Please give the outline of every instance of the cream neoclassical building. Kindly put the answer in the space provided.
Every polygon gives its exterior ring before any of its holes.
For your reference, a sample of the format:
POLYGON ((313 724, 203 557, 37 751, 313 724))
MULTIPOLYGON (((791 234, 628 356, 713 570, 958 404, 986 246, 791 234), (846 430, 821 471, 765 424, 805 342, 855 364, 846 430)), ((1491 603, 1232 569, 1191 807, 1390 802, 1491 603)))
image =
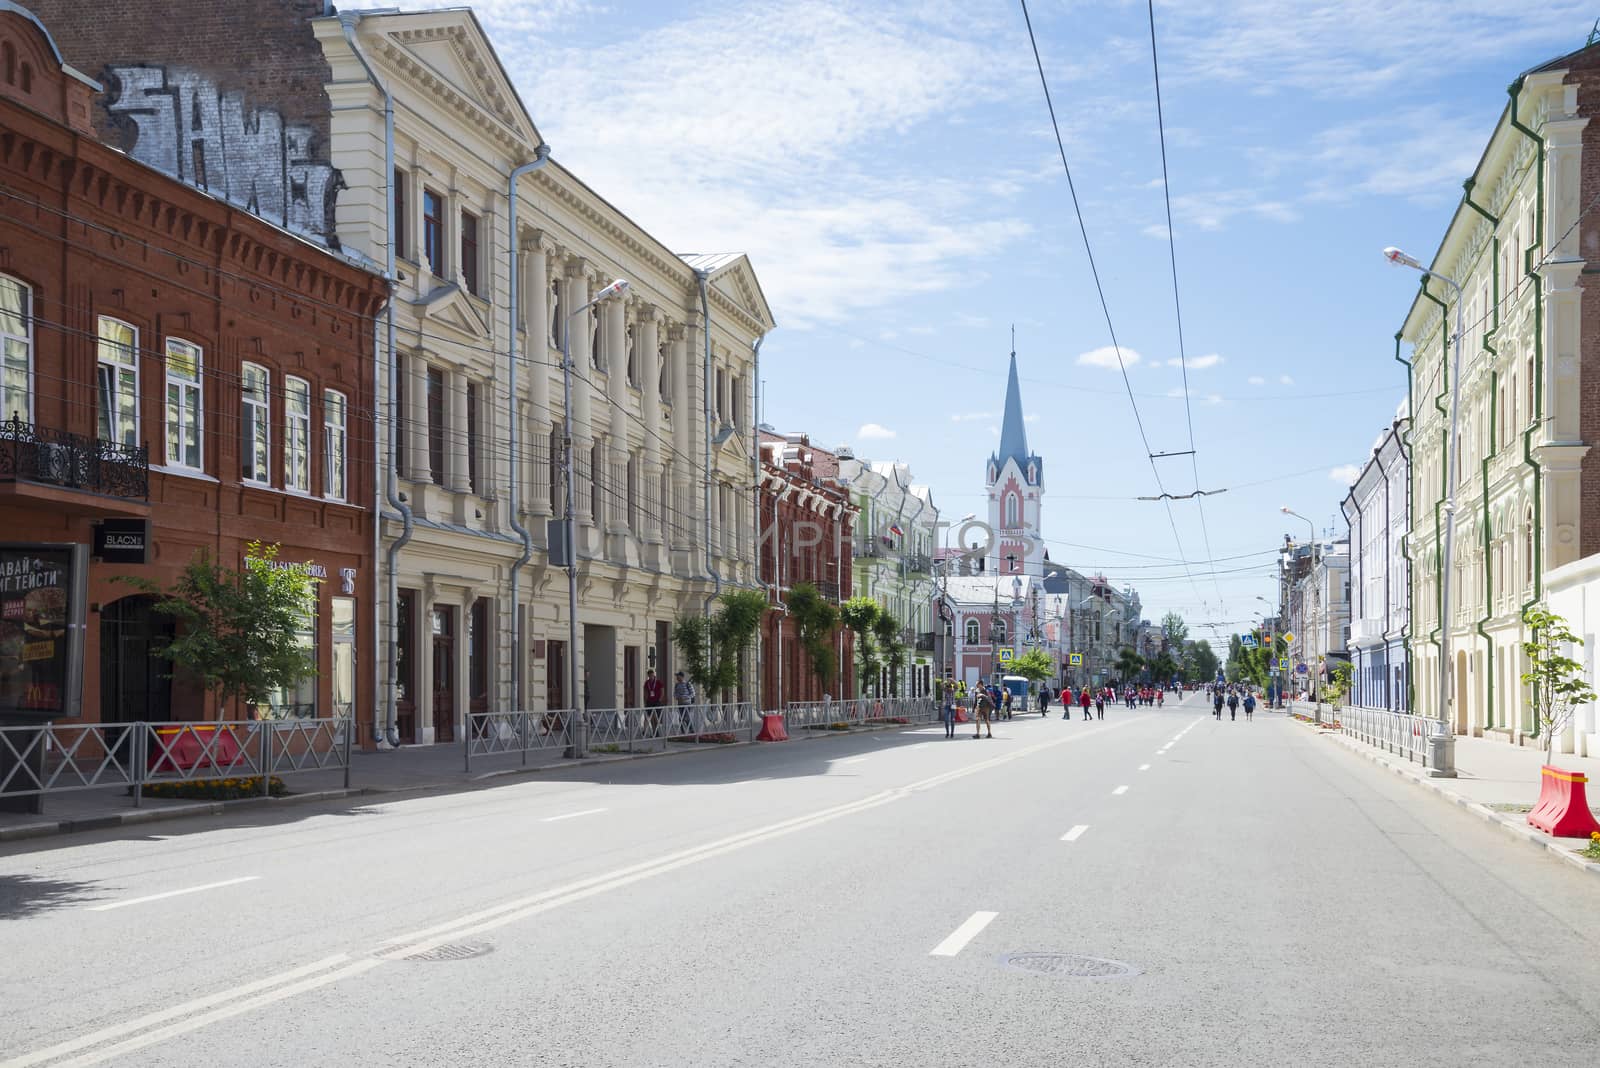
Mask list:
POLYGON ((554 161, 520 178, 518 197, 519 357, 511 390, 508 180, 513 168, 534 160, 542 140, 470 10, 322 18, 313 24, 331 70, 331 160, 345 180, 335 208, 339 242, 383 264, 391 240, 396 254, 394 421, 387 419, 388 348, 379 343, 379 457, 395 467, 395 498, 381 492, 380 561, 392 561, 393 600, 380 591, 378 647, 384 654, 374 668, 401 741, 459 740, 466 711, 570 707, 564 665, 576 653, 591 708, 639 705, 644 674, 652 667, 671 678, 670 624, 678 615, 701 611, 717 589, 754 586, 754 345, 775 323, 745 256, 677 256, 554 161), (580 568, 579 648, 569 649, 566 572, 550 564, 547 522, 563 516, 561 343, 568 314, 615 277, 629 281, 629 292, 572 321, 574 482, 580 568), (393 99, 393 169, 387 164, 384 88, 393 99))
POLYGON ((1523 607, 1542 599, 1547 573, 1600 549, 1600 472, 1586 455, 1599 427, 1595 405, 1580 402, 1600 374, 1600 319, 1584 289, 1585 250, 1600 234, 1592 217, 1579 218, 1600 194, 1600 170, 1590 158, 1600 152, 1600 133, 1580 106, 1580 87, 1591 98, 1599 77, 1600 47, 1589 47, 1529 72, 1514 83, 1509 100, 1432 262, 1435 270, 1460 282, 1465 294, 1453 574, 1443 575, 1443 536, 1450 395, 1448 339, 1455 329, 1456 297, 1436 278, 1425 282, 1396 340, 1411 341, 1411 531, 1407 538, 1412 574, 1411 639, 1416 712, 1437 716, 1441 581, 1451 581, 1452 718, 1457 733, 1495 733, 1519 742, 1535 731, 1522 674, 1523 607))

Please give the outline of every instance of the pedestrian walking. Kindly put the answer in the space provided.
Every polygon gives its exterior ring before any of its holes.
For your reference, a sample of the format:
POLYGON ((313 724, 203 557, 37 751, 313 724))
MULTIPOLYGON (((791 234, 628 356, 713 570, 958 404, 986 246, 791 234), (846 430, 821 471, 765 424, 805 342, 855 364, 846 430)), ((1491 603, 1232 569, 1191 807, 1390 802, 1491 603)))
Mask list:
POLYGON ((991 714, 995 706, 992 695, 988 689, 978 686, 973 704, 975 733, 973 737, 977 738, 985 736, 979 730, 980 726, 987 732, 987 736, 992 738, 991 714))
POLYGON ((1009 720, 1012 718, 1012 714, 1014 693, 1008 688, 1003 691, 1002 702, 1002 713, 1004 719, 1009 720))
POLYGON ((1094 703, 1096 712, 1097 719, 1103 719, 1104 706, 1106 698, 1104 692, 1100 692, 1096 694, 1094 703))
POLYGON ((1089 711, 1092 699, 1089 687, 1085 686, 1081 691, 1080 696, 1080 705, 1084 720, 1089 721, 1089 711))
POLYGON ((1243 703, 1247 721, 1251 721, 1254 708, 1256 705, 1256 700, 1253 693, 1247 691, 1243 703))
POLYGON ((1063 710, 1063 720, 1070 720, 1070 714, 1075 702, 1075 696, 1070 686, 1064 687, 1060 694, 1064 711, 1063 710))
POLYGON ((1039 705, 1039 709, 1042 718, 1047 718, 1051 696, 1050 687, 1046 684, 1041 686, 1038 697, 1039 705))
POLYGON ((644 687, 644 700, 647 711, 646 716, 651 736, 658 735, 660 728, 661 708, 665 703, 665 684, 656 674, 653 669, 648 669, 644 687))
POLYGON ((955 696, 953 688, 947 685, 943 689, 943 694, 941 706, 941 717, 945 730, 945 737, 949 739, 955 737, 956 712, 955 696))
POLYGON ((1236 720, 1236 713, 1239 703, 1239 697, 1238 693, 1234 691, 1230 691, 1227 700, 1228 707, 1230 712, 1230 721, 1236 720))
POLYGON ((1214 717, 1219 720, 1224 701, 1224 697, 1220 689, 1213 688, 1212 692, 1213 696, 1214 712, 1214 717))
POLYGON ((680 733, 687 734, 692 732, 691 706, 696 702, 696 693, 694 687, 685 677, 684 672, 678 671, 675 675, 675 683, 673 693, 673 699, 678 708, 680 733))

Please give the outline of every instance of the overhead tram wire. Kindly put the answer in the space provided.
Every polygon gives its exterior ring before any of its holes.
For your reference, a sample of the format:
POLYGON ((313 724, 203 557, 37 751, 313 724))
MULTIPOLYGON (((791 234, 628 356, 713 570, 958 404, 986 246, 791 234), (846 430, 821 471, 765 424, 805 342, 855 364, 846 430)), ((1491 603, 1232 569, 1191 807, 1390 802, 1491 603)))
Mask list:
MULTIPOLYGON (((1038 46, 1025 0, 1019 0, 1059 153, 1068 184, 1070 196, 1100 305, 1137 427, 1159 491, 1164 495, 1167 491, 1154 459, 1153 453, 1121 351, 1076 192, 1038 46)), ((1188 561, 1176 523, 1170 500, 1164 500, 1164 505, 1180 559, 1184 562, 1185 571, 1189 571, 1188 561)), ((1195 596, 1203 603, 1204 599, 1194 583, 1195 596)))
MULTIPOLYGON (((1201 488, 1192 415, 1191 397, 1187 372, 1187 362, 1175 248, 1175 236, 1170 195, 1170 180, 1164 128, 1164 111, 1161 92, 1153 0, 1147 0, 1154 89, 1157 114, 1162 173, 1162 185, 1166 219, 1176 327, 1190 459, 1194 482, 1193 498, 1196 502, 1207 556, 1214 563, 1203 499, 1207 492, 1201 488)), ((1222 593, 1213 572, 1214 589, 1218 597, 1219 611, 1226 611, 1222 593)))

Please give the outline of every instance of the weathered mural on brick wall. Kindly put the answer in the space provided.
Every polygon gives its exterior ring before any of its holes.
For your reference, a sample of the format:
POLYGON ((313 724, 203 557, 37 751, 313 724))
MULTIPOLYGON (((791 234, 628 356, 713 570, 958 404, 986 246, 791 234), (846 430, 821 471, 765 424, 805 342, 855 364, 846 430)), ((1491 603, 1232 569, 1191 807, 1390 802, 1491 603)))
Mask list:
POLYGON ((108 71, 107 110, 114 118, 131 123, 137 135, 129 151, 133 157, 268 220, 336 246, 333 224, 334 201, 342 182, 336 169, 313 155, 323 151, 309 125, 284 121, 278 110, 248 106, 241 91, 221 92, 210 78, 185 69, 154 66, 112 66, 108 71))

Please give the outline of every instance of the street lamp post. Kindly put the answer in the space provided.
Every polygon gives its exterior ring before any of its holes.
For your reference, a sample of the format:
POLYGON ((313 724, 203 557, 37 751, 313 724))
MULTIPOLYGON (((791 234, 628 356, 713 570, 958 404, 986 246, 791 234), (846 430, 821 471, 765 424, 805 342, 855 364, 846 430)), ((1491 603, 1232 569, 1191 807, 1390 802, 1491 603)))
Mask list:
POLYGON ((1429 743, 1429 775, 1435 777, 1455 777, 1453 728, 1449 718, 1451 702, 1451 592, 1458 454, 1457 442, 1462 339, 1464 335, 1464 295, 1461 286, 1451 278, 1433 271, 1399 249, 1392 246, 1384 249, 1384 255, 1391 264, 1410 268, 1423 273, 1424 284, 1429 277, 1437 278, 1453 290, 1456 297, 1456 323, 1452 357, 1450 427, 1446 442, 1447 482, 1443 506, 1445 521, 1443 556, 1440 585, 1440 655, 1438 675, 1439 696, 1437 706, 1438 716, 1429 743))
POLYGON ((565 518, 569 605, 569 637, 567 657, 568 696, 574 710, 572 732, 565 755, 572 758, 583 758, 586 747, 586 694, 579 690, 578 659, 578 642, 577 553, 575 511, 572 416, 572 364, 570 352, 572 320, 596 304, 625 292, 630 285, 625 279, 618 279, 603 288, 588 302, 568 314, 562 330, 563 408, 563 456, 562 465, 565 484, 565 518))

